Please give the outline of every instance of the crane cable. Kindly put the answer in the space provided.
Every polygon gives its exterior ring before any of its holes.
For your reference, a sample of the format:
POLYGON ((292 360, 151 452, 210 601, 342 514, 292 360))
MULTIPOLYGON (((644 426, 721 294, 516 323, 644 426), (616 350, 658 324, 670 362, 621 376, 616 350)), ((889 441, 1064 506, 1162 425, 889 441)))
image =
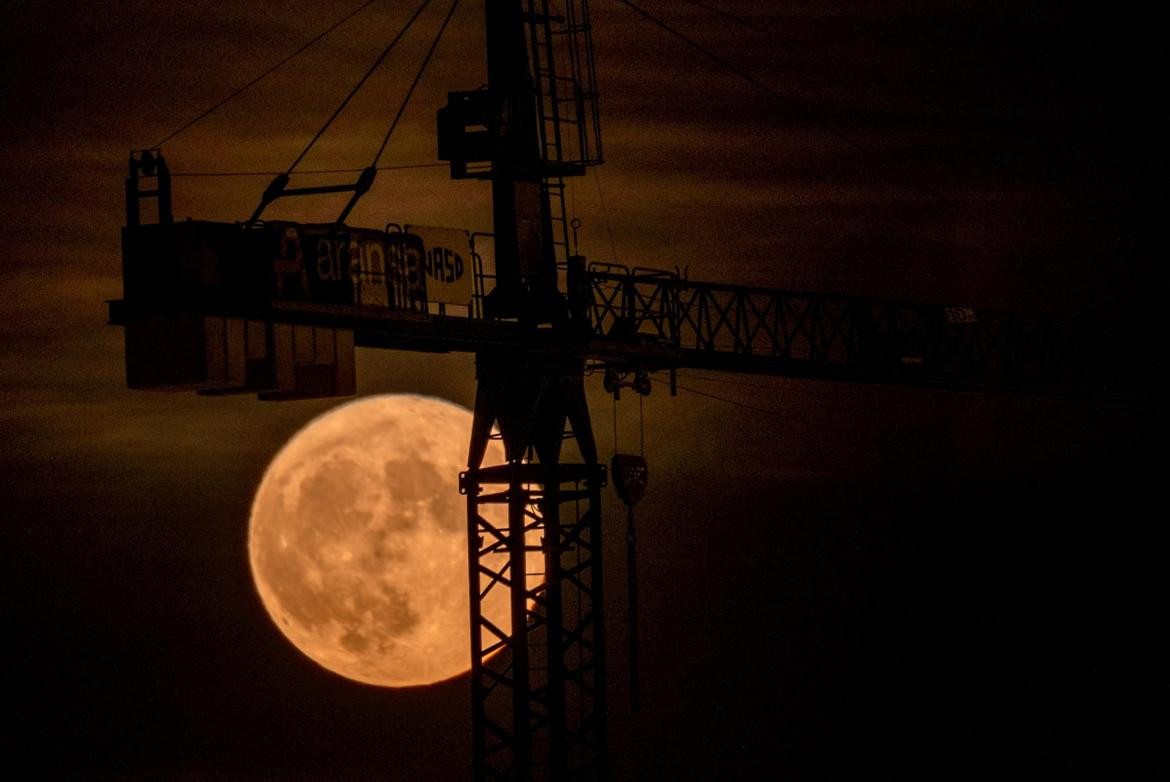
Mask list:
POLYGON ((306 51, 370 6, 379 0, 368 0, 345 15, 297 49, 222 99, 171 132, 154 145, 155 149, 172 140, 204 119, 306 51))
MULTIPOLYGON (((882 158, 878 153, 827 122, 818 119, 806 110, 802 110, 798 104, 726 59, 713 52, 644 9, 629 0, 616 0, 644 18, 698 51, 713 62, 728 71, 744 80, 786 106, 801 111, 805 118, 814 123, 846 145, 863 154, 879 165, 891 170, 897 170, 900 175, 906 173, 882 158)), ((940 203, 950 207, 955 205, 940 192, 922 182, 902 180, 904 185, 919 190, 940 203)))
POLYGON ((609 241, 612 257, 612 263, 619 264, 618 255, 607 207, 600 176, 597 166, 593 166, 591 169, 595 182, 602 214, 602 219, 605 226, 609 241))
MULTIPOLYGON (((376 164, 361 170, 356 182, 352 185, 287 189, 292 173, 327 130, 385 60, 430 4, 432 0, 423 0, 414 13, 345 97, 284 173, 275 176, 263 193, 259 203, 246 224, 251 225, 257 222, 265 210, 272 202, 285 195, 305 195, 347 191, 353 193, 335 222, 341 225, 361 197, 370 189, 377 172, 376 164)), ((445 20, 440 36, 447 26, 445 20)), ((429 61, 429 51, 423 70, 429 61)), ((399 111, 399 117, 405 106, 405 102, 399 111)), ((421 70, 415 82, 421 77, 421 70)), ((437 43, 437 38, 431 51, 437 43)))
POLYGON ((784 35, 738 15, 721 8, 699 0, 681 0, 688 4, 699 8, 710 13, 720 16, 756 33, 780 39, 790 44, 795 40, 790 36, 784 35))
POLYGON ((431 0, 424 0, 399 32, 385 48, 378 57, 343 100, 285 172, 283 176, 288 177, 296 167, 304 158, 358 92, 396 46, 422 13, 430 4, 431 0))
POLYGON ((447 28, 459 4, 460 0, 453 1, 444 20, 424 58, 422 63, 385 135, 370 167, 376 167, 414 92, 428 66, 435 51, 447 28))
POLYGON ((696 374, 689 371, 687 375, 683 376, 683 380, 695 380, 718 383, 729 385, 764 389, 774 391, 780 390, 775 383, 755 382, 748 380, 733 379, 724 377, 718 377, 702 374, 696 374))
MULTIPOLYGON (((378 169, 377 165, 415 90, 426 70, 436 49, 446 30, 461 0, 453 0, 443 22, 433 40, 384 137, 372 163, 363 170, 349 200, 336 220, 337 224, 342 224, 360 199, 369 190, 378 169)), ((424 7, 431 1, 425 0, 424 7)))
MULTIPOLYGON (((171 171, 171 177, 207 178, 226 177, 245 177, 278 176, 282 172, 276 171, 209 171, 179 172, 171 171)), ((443 167, 448 167, 448 163, 441 162, 437 163, 424 163, 377 166, 377 171, 419 169, 443 167)), ((331 168, 325 169, 302 170, 295 173, 299 175, 317 175, 362 172, 364 168, 331 168)))
MULTIPOLYGON (((751 411, 779 417, 783 416, 786 417, 784 413, 779 410, 757 406, 713 394, 676 383, 675 387, 683 391, 703 397, 733 405, 751 411)), ((668 384, 667 382, 653 377, 652 381, 663 384, 668 384)))
MULTIPOLYGON (((615 388, 613 408, 614 423, 613 466, 615 484, 627 508, 626 548, 627 558, 628 631, 628 663, 630 708, 633 713, 638 713, 640 706, 640 674, 639 651, 636 535, 634 504, 642 497, 640 492, 632 498, 623 494, 621 487, 623 479, 619 474, 619 458, 628 459, 632 457, 618 457, 618 422, 617 405, 618 395, 615 388)), ((641 461, 643 488, 645 483, 645 455, 644 394, 639 392, 639 454, 641 461)))
POLYGON ((640 705, 640 673, 639 650, 637 578, 636 545, 634 515, 633 505, 627 505, 627 563, 628 597, 629 649, 629 688, 631 712, 638 713, 640 705))

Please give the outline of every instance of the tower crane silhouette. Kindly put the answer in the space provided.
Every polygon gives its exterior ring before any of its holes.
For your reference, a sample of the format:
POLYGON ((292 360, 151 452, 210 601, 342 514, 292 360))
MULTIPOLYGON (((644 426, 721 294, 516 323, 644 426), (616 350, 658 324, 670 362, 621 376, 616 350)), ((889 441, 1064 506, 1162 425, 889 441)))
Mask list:
POLYGON ((1096 321, 1047 318, 980 309, 694 281, 675 272, 587 262, 571 243, 564 182, 603 162, 588 0, 485 0, 487 86, 452 93, 438 115, 438 154, 454 178, 491 181, 493 235, 465 238, 394 225, 378 229, 350 228, 343 219, 376 179, 377 159, 351 184, 289 189, 289 171, 273 180, 250 219, 235 224, 172 219, 171 175, 159 148, 131 153, 127 182, 123 299, 111 303, 111 321, 126 328, 127 383, 133 388, 193 390, 203 394, 256 393, 265 401, 354 394, 354 347, 475 353, 477 388, 467 470, 459 478, 467 509, 475 779, 603 779, 607 777, 605 628, 601 540, 601 489, 611 477, 631 507, 646 483, 646 461, 621 454, 609 472, 598 456, 584 386, 587 366, 605 368, 607 390, 649 394, 651 373, 667 372, 674 391, 676 371, 684 368, 918 386, 1070 395, 1141 403, 1152 393, 1148 347, 1141 333, 1096 321), (345 212, 331 225, 261 220, 265 207, 278 197, 351 193, 345 212), (512 630, 504 631, 482 615, 482 600, 498 589, 509 593, 512 630), (483 464, 492 437, 503 439, 505 463, 483 464), (507 523, 494 524, 482 510, 491 504, 507 507, 507 523), (156 201, 156 222, 142 221, 143 202, 156 201), (538 579, 525 571, 536 553, 542 562, 538 579), (495 264, 484 260, 489 239, 495 264))

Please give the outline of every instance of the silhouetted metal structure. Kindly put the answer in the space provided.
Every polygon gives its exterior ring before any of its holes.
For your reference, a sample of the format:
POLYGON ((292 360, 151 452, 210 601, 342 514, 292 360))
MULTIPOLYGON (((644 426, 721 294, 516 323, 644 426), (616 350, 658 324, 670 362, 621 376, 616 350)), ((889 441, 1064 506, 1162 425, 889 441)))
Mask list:
MULTIPOLYGON (((439 153, 455 177, 492 181, 494 271, 485 268, 473 236, 464 249, 423 230, 390 224, 381 230, 259 221, 259 213, 245 223, 173 222, 169 171, 158 149, 132 154, 127 185, 123 299, 111 303, 111 322, 126 326, 127 383, 132 387, 219 394, 248 392, 272 400, 354 394, 354 346, 476 353, 478 384, 467 470, 459 482, 467 499, 475 779, 605 779, 607 775, 600 490, 607 480, 594 443, 583 383, 586 360, 639 376, 638 392, 649 392, 648 374, 680 367, 925 386, 1027 391, 1140 401, 1153 387, 1157 355, 1139 334, 1088 321, 1068 321, 981 310, 698 282, 667 272, 594 263, 570 254, 563 179, 602 162, 588 0, 486 0, 488 85, 478 90, 451 93, 438 118, 439 153), (482 614, 482 601, 495 590, 508 591, 511 628, 499 628, 482 614), (498 465, 482 464, 489 438, 502 437, 507 461, 498 465), (507 507, 507 524, 495 525, 481 510, 493 504, 507 507), (142 223, 142 203, 157 201, 157 222, 142 223)), ((646 465, 635 460, 623 465, 623 499, 636 502, 646 465)), ((359 197, 373 180, 372 166, 357 185, 288 190, 285 176, 278 195, 348 191, 359 197)))

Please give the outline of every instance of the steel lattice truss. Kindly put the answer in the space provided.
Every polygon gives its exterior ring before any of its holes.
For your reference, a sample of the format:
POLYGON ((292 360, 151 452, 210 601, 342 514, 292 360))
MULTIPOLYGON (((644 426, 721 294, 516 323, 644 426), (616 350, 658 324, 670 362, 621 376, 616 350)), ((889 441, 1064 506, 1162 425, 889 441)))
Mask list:
POLYGON ((590 323, 594 338, 640 344, 647 355, 672 353, 672 365, 761 373, 926 385, 946 385, 1008 390, 1022 389, 1093 396, 1129 396, 1148 386, 1161 361, 1148 336, 1135 329, 1110 327, 1090 319, 1062 319, 973 308, 901 303, 877 299, 695 282, 667 273, 600 266, 589 269, 590 323))
POLYGON ((461 490, 468 498, 473 707, 476 780, 555 779, 603 780, 606 776, 604 746, 605 727, 601 568, 600 491, 606 480, 603 465, 515 463, 470 470, 461 476, 461 490), (500 627, 484 616, 484 604, 501 592, 510 600, 512 627, 523 627, 522 633, 500 627), (518 573, 526 571, 523 587, 517 589, 518 573), (492 505, 507 510, 505 514, 491 513, 492 505), (492 521, 504 514, 507 522, 492 521))

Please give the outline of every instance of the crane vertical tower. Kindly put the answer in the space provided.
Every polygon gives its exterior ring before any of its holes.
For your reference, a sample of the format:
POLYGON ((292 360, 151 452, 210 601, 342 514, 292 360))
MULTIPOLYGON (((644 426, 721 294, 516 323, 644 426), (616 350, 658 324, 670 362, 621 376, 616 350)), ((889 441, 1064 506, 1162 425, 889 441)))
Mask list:
MULTIPOLYGON (((476 352, 477 390, 467 472, 461 476, 461 490, 467 495, 475 779, 602 779, 607 776, 600 494, 606 473, 598 461, 583 385, 584 358, 559 350, 495 349, 476 352), (510 591, 511 627, 507 631, 492 624, 481 612, 483 598, 498 588, 510 591), (501 465, 483 466, 488 439, 498 430, 508 461, 501 465), (507 527, 492 524, 480 507, 494 502, 507 506, 507 527), (507 557, 498 570, 487 564, 506 551, 507 557)), ((562 349, 587 318, 584 308, 571 308, 558 281, 584 262, 569 256, 563 177, 582 174, 587 166, 601 161, 587 0, 568 0, 557 14, 548 0, 485 0, 487 90, 453 94, 440 117, 441 156, 452 162, 452 176, 491 179, 496 279, 483 307, 486 318, 517 321, 551 332, 562 349)))

